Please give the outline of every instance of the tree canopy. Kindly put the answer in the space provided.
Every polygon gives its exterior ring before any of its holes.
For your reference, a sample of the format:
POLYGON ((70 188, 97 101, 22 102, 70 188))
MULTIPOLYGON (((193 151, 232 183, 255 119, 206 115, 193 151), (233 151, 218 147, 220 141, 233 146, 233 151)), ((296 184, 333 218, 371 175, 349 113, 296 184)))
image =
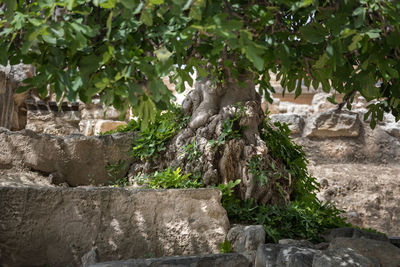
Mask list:
POLYGON ((87 101, 98 93, 106 105, 112 105, 124 111, 131 105, 135 113, 145 120, 154 120, 155 108, 167 108, 172 95, 160 78, 168 75, 178 91, 184 91, 184 82, 193 83, 191 75, 196 71, 197 76, 212 79, 217 86, 223 86, 228 77, 235 77, 244 72, 252 72, 260 94, 268 98, 274 90, 270 83, 270 73, 275 73, 283 88, 298 95, 302 92, 301 85, 314 88, 320 87, 328 93, 332 88, 351 102, 356 92, 370 100, 378 100, 369 106, 365 118, 370 116, 372 128, 378 120, 382 120, 384 111, 391 113, 400 120, 400 1, 362 0, 319 1, 315 0, 255 0, 251 1, 233 0, 71 0, 5 0, 0 6, 0 64, 4 65, 22 62, 36 66, 37 75, 25 81, 27 86, 21 87, 19 92, 34 87, 44 96, 50 90, 60 98, 87 101))

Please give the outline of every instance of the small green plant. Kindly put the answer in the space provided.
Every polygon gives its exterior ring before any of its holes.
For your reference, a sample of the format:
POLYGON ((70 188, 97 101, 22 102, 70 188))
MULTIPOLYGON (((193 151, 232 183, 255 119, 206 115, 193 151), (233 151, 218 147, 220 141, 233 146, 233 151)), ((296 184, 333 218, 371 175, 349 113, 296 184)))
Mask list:
POLYGON ((127 163, 126 160, 118 160, 117 162, 113 164, 109 164, 105 167, 106 169, 107 175, 111 178, 116 178, 120 173, 126 166, 127 163))
MULTIPOLYGON (((280 122, 276 122, 272 125, 267 117, 260 130, 262 140, 266 142, 270 154, 272 158, 281 160, 285 167, 284 172, 280 173, 288 179, 295 176, 295 189, 291 200, 301 200, 313 202, 317 202, 317 200, 315 192, 318 191, 319 185, 315 177, 309 175, 307 168, 308 161, 307 161, 305 153, 302 149, 303 148, 293 142, 290 137, 290 131, 287 124, 281 124, 280 122)), ((271 165, 272 168, 275 167, 271 165)))
POLYGON ((313 241, 320 241, 320 234, 328 229, 338 227, 349 226, 344 219, 339 216, 341 212, 329 203, 325 204, 318 202, 295 201, 284 206, 268 205, 259 205, 250 199, 244 201, 237 198, 234 194, 234 187, 241 182, 238 180, 227 185, 219 185, 218 187, 222 192, 222 204, 227 211, 230 221, 235 223, 254 224, 262 224, 267 234, 267 242, 276 242, 280 239, 286 238, 297 239, 307 239, 313 241))
POLYGON ((122 125, 118 126, 116 130, 112 130, 102 133, 98 134, 101 135, 108 135, 113 134, 117 132, 121 132, 138 131, 140 128, 140 123, 137 121, 133 119, 129 121, 127 125, 122 125))
POLYGON ((118 176, 124 168, 125 169, 127 163, 126 160, 119 160, 119 161, 113 164, 109 164, 106 166, 106 170, 107 174, 112 180, 109 181, 109 184, 115 187, 123 187, 129 185, 129 182, 127 177, 119 178, 118 180, 118 176))
POLYGON ((198 176, 189 173, 187 174, 181 174, 181 168, 176 168, 175 170, 170 167, 165 170, 160 172, 157 171, 150 175, 145 175, 139 174, 134 177, 134 179, 137 183, 141 185, 145 185, 149 188, 155 189, 182 188, 197 188, 204 187, 198 176))
POLYGON ((162 151, 166 150, 168 141, 174 136, 177 130, 182 128, 188 121, 189 116, 183 116, 182 108, 176 107, 170 110, 162 112, 158 112, 156 116, 155 122, 149 124, 147 128, 142 131, 138 133, 133 142, 132 152, 132 156, 141 160, 146 160, 155 159, 162 151))
POLYGON ((193 142, 189 143, 188 145, 184 147, 182 155, 183 154, 187 153, 187 159, 189 162, 195 160, 199 160, 203 153, 199 150, 197 144, 196 139, 194 139, 193 142))
POLYGON ((229 241, 227 240, 226 240, 220 244, 220 253, 228 253, 232 252, 232 247, 229 241))
POLYGON ((124 178, 116 179, 113 181, 109 181, 109 184, 113 187, 125 187, 129 185, 130 185, 128 177, 122 177, 124 178))
POLYGON ((246 109, 241 105, 235 105, 237 109, 233 118, 231 118, 225 121, 224 122, 221 133, 216 140, 211 140, 207 143, 215 148, 217 148, 221 145, 222 145, 227 141, 234 139, 240 139, 242 136, 245 129, 246 128, 239 126, 239 122, 245 111, 244 109, 246 109))

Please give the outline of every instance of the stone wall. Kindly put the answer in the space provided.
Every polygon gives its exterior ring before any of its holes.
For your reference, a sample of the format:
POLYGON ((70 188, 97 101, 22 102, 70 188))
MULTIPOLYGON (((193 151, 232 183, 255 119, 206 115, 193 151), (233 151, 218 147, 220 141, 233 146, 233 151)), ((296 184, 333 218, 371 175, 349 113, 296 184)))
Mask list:
POLYGON ((330 103, 326 99, 331 94, 319 93, 313 96, 312 105, 305 105, 276 101, 268 107, 273 111, 270 117, 273 122, 278 121, 287 123, 292 132, 292 136, 295 142, 302 145, 309 159, 316 164, 329 163, 347 163, 352 162, 380 164, 391 163, 398 163, 400 159, 400 122, 396 122, 392 115, 386 114, 383 121, 378 123, 375 129, 371 129, 368 121, 364 121, 363 118, 366 111, 365 107, 367 104, 361 97, 353 104, 354 110, 344 110, 339 111, 336 106, 330 103))
POLYGON ((125 176, 132 161, 129 153, 134 135, 133 133, 119 133, 112 135, 90 137, 79 134, 62 137, 53 135, 41 134, 37 134, 29 130, 17 131, 10 131, 4 128, 0 128, 0 169, 27 169, 38 172, 44 175, 58 177, 59 183, 65 182, 71 186, 108 184, 109 181, 120 178, 125 176), (112 174, 107 171, 107 166, 117 164, 122 161, 120 171, 116 174, 112 174))
POLYGON ((68 189, 62 188, 0 187, 0 266, 81 266, 81 257, 93 247, 97 247, 100 261, 136 258, 147 258, 159 256, 219 253, 219 244, 224 241, 229 227, 229 223, 226 212, 220 204, 221 194, 217 189, 175 190, 130 190, 111 188, 82 188, 68 189))
POLYGON ((400 122, 395 122, 393 115, 385 114, 383 122, 378 122, 375 129, 371 129, 368 121, 363 121, 367 103, 363 98, 359 97, 353 105, 353 111, 346 110, 338 111, 336 106, 326 100, 329 94, 317 93, 313 98, 310 105, 282 102, 278 98, 268 107, 272 110, 271 120, 288 123, 291 130, 293 140, 302 146, 310 162, 309 170, 321 185, 321 190, 317 193, 319 200, 333 202, 339 209, 344 210, 349 222, 360 227, 372 228, 392 236, 400 236, 400 122))

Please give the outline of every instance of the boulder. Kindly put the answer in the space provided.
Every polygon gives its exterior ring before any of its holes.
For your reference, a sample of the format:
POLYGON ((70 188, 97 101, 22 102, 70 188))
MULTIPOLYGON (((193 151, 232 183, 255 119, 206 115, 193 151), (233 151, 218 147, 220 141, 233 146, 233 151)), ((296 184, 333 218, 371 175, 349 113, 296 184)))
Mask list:
POLYGON ((232 253, 228 253, 226 254, 196 255, 188 256, 165 257, 161 258, 140 259, 136 259, 121 261, 106 262, 90 265, 92 267, 145 267, 149 266, 154 267, 185 267, 183 266, 197 267, 250 267, 251 263, 247 261, 245 257, 240 254, 232 253))
POLYGON ((339 237, 334 239, 330 243, 329 249, 346 248, 351 248, 356 252, 366 257, 372 258, 377 260, 381 266, 390 267, 400 267, 400 248, 393 245, 389 242, 365 238, 351 238, 339 237))
POLYGON ((330 249, 316 253, 312 263, 312 267, 335 267, 339 266, 354 267, 379 267, 380 265, 367 257, 359 254, 352 249, 348 248, 337 248, 333 249, 330 249))
POLYGON ((296 114, 276 114, 270 116, 270 119, 273 123, 278 121, 279 122, 288 124, 289 129, 291 130, 291 134, 301 134, 303 130, 305 122, 304 121, 303 117, 296 114))
MULTIPOLYGON (((225 240, 229 227, 229 223, 225 209, 221 206, 221 192, 216 189, 148 190, 130 190, 118 188, 99 188, 89 187, 65 188, 49 187, 45 188, 19 187, 0 187, 0 264, 6 266, 76 266, 81 264, 81 258, 95 246, 98 250, 99 262, 125 259, 179 255, 219 253, 219 244, 225 240)), ((237 256, 239 263, 248 262, 243 256, 237 256)), ((96 258, 94 254, 85 258, 96 258)))
POLYGON ((313 261, 314 255, 319 251, 314 249, 289 245, 273 244, 265 244, 259 246, 257 250, 256 258, 255 263, 255 267, 277 267, 286 266, 307 267, 311 266, 313 261))
POLYGON ((29 130, 25 130, 18 132, 12 132, 0 127, 0 166, 6 166, 23 168, 27 168, 49 175, 55 172, 64 177, 66 182, 72 186, 95 184, 107 184, 111 180, 118 179, 126 175, 132 160, 129 154, 134 133, 118 133, 111 135, 89 137, 77 134, 63 137, 44 134, 37 134, 29 130), (107 166, 119 164, 119 172, 108 172, 107 166))
POLYGON ((251 225, 247 226, 243 225, 235 225, 228 231, 227 239, 230 243, 232 247, 232 251, 237 252, 243 252, 251 250, 256 250, 260 244, 265 244, 265 238, 266 234, 263 225, 251 225))
POLYGON ((359 136, 360 130, 360 121, 357 113, 352 112, 348 111, 338 111, 334 109, 331 109, 324 112, 315 115, 308 119, 304 133, 305 137, 318 137, 322 138, 331 137, 355 137, 359 136))

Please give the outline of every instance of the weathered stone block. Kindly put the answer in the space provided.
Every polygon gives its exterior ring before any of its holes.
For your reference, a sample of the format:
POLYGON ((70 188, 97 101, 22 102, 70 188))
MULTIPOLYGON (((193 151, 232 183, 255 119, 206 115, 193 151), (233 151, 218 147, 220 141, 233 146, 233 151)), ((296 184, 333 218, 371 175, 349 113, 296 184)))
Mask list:
POLYGON ((72 186, 95 184, 108 184, 109 180, 117 179, 123 177, 127 172, 132 159, 129 154, 130 148, 134 135, 133 133, 129 133, 100 136, 95 136, 71 135, 63 137, 44 134, 37 134, 31 131, 26 130, 18 132, 12 132, 0 127, 0 166, 4 165, 20 167, 25 167, 48 174, 57 172, 64 177, 66 182, 72 186), (119 162, 126 164, 121 164, 121 172, 115 177, 110 176, 106 169, 107 164, 115 164, 119 162))
POLYGON ((60 188, 0 187, 0 265, 9 266, 79 266, 82 256, 94 246, 98 247, 99 261, 106 261, 154 256, 158 257, 162 256, 218 253, 220 243, 224 241, 229 227, 229 223, 226 212, 220 204, 221 194, 219 190, 213 189, 159 190, 130 190, 114 188, 100 188, 86 187, 62 189, 60 188))
POLYGON ((357 113, 352 112, 348 111, 339 111, 332 109, 315 115, 308 119, 304 133, 305 137, 322 137, 320 138, 329 137, 355 137, 359 136, 361 124, 357 113))
POLYGON ((303 130, 305 122, 302 116, 295 114, 276 114, 270 116, 271 122, 275 122, 279 121, 279 122, 288 124, 289 129, 291 130, 291 134, 301 134, 303 130))

